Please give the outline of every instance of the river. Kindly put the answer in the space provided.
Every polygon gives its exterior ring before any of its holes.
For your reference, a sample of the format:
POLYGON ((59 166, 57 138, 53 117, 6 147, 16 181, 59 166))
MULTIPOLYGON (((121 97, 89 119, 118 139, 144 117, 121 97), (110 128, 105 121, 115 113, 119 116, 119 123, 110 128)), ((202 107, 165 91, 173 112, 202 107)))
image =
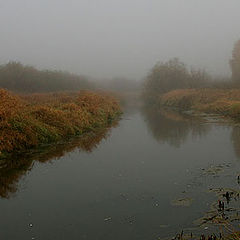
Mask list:
MULTIPOLYGON (((220 121, 214 118, 185 115, 166 111, 160 112, 146 108, 130 111, 123 115, 117 125, 96 134, 87 136, 83 139, 74 139, 67 143, 61 143, 55 146, 47 147, 25 155, 17 156, 7 162, 2 162, 0 170, 0 239, 9 240, 29 239, 58 240, 114 240, 152 240, 172 236, 183 230, 188 234, 203 231, 207 233, 215 229, 210 223, 197 227, 202 222, 201 218, 207 213, 211 215, 218 198, 215 193, 209 190, 221 188, 231 188, 240 190, 236 178, 240 171, 240 128, 237 124, 220 121)), ((233 214, 238 215, 239 200, 234 196, 226 207, 233 207, 231 218, 233 214)))

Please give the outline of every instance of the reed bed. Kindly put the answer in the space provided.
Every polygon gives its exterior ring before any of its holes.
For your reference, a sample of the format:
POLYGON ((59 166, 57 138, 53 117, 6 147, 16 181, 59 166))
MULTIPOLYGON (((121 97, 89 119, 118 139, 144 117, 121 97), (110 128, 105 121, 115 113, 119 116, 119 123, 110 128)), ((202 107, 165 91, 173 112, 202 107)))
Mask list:
POLYGON ((234 89, 230 90, 222 89, 181 89, 177 90, 171 91, 159 97, 158 104, 164 106, 177 108, 185 110, 193 110, 201 112, 217 114, 234 118, 240 120, 240 89, 234 89))
POLYGON ((0 158, 4 157, 13 152, 23 151, 27 149, 35 147, 42 144, 47 144, 61 140, 72 136, 76 136, 106 126, 121 113, 121 110, 118 101, 112 96, 105 93, 85 91, 70 93, 55 93, 43 94, 17 95, 0 88, 0 158))

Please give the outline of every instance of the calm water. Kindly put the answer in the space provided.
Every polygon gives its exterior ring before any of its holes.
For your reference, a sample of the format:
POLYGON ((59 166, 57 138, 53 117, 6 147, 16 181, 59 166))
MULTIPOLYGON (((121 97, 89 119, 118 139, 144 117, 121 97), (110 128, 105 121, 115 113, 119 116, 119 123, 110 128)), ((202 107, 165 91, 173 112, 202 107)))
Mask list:
MULTIPOLYGON (((148 240, 171 236, 183 229, 187 231, 195 231, 195 221, 200 218, 210 209, 210 205, 217 201, 217 195, 208 192, 209 188, 220 187, 230 187, 238 189, 236 177, 240 169, 240 128, 231 124, 208 122, 203 119, 184 116, 171 112, 165 112, 159 113, 153 110, 146 109, 124 115, 117 125, 110 130, 103 131, 94 136, 86 136, 83 140, 75 139, 67 144, 60 144, 51 148, 47 148, 28 156, 19 156, 7 164, 3 163, 0 172, 0 239, 9 240, 29 239, 58 240, 64 239, 113 240, 148 240), (189 200, 185 206, 176 206, 179 198, 189 200), (207 171, 218 166, 218 172, 207 171)), ((232 200, 230 205, 239 207, 239 201, 232 200)))

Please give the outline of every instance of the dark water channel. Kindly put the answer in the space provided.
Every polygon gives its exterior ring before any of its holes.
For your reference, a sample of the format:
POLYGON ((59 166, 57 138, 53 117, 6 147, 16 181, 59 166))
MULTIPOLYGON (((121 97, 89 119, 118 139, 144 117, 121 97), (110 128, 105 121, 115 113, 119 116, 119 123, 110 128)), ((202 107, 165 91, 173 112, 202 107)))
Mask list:
MULTIPOLYGON (((32 239, 83 240, 152 240, 172 236, 183 229, 187 232, 212 231, 212 224, 204 224, 199 228, 195 228, 204 221, 200 220, 207 212, 211 215, 215 212, 213 203, 217 202, 219 196, 209 190, 217 191, 221 188, 229 188, 239 191, 239 186, 235 177, 240 173, 240 128, 236 125, 193 116, 179 114, 175 112, 163 111, 159 112, 149 109, 142 109, 123 115, 117 126, 110 129, 103 130, 95 135, 88 135, 81 139, 76 139, 54 146, 44 148, 28 155, 18 156, 10 161, 1 163, 0 174, 0 239, 7 240, 32 239)), ((234 195, 226 208, 233 207, 232 211, 227 213, 232 220, 237 215, 239 204, 238 198, 234 195)), ((238 222, 233 220, 233 224, 238 222)))

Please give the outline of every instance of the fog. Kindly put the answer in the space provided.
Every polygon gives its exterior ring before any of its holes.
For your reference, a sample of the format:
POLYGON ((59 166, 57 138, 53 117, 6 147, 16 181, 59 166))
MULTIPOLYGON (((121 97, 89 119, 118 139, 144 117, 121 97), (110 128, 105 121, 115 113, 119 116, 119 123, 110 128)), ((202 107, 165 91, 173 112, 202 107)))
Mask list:
POLYGON ((29 64, 41 69, 57 69, 66 70, 74 73, 87 75, 97 78, 108 78, 119 76, 136 79, 143 78, 154 64, 159 61, 166 61, 171 58, 178 57, 188 65, 205 69, 212 74, 219 75, 230 75, 229 61, 234 43, 240 38, 240 0, 120 0, 34 0, 0 0, 0 26, 1 32, 0 53, 0 65, 10 60, 19 61, 25 64, 29 64))

